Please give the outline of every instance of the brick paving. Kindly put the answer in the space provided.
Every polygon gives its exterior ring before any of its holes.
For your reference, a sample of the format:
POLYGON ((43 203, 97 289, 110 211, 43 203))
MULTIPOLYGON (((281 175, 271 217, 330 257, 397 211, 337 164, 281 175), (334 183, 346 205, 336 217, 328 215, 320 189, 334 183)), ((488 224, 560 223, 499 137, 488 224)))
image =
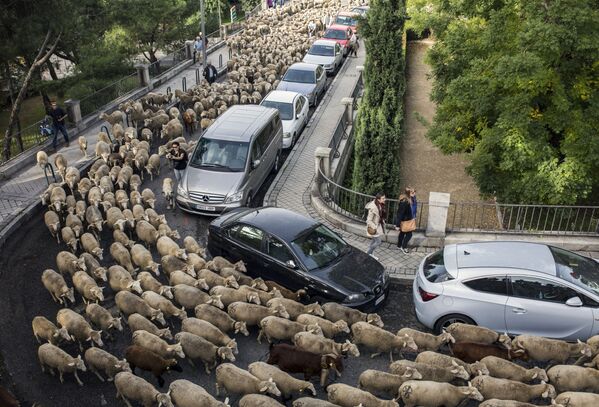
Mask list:
MULTIPOLYGON (((0 236, 3 232, 3 229, 29 206, 36 201, 47 187, 46 181, 43 170, 38 165, 34 165, 8 180, 0 181, 0 236)), ((102 123, 88 129, 75 137, 72 129, 69 134, 70 146, 59 148, 58 152, 66 158, 69 165, 80 167, 92 160, 97 140, 96 136, 102 126, 107 123, 102 123), (81 135, 86 136, 88 143, 88 159, 84 158, 79 149, 76 138, 81 135)), ((181 88, 181 78, 186 77, 188 89, 195 85, 195 71, 198 67, 201 73, 201 63, 192 65, 167 82, 152 90, 156 92, 166 92, 167 87, 171 87, 172 92, 181 88)), ((208 60, 218 67, 219 63, 219 55, 223 56, 223 65, 226 65, 229 55, 228 47, 223 47, 208 55, 208 60)), ((55 154, 49 155, 49 163, 54 163, 55 154)), ((56 174, 58 182, 61 176, 56 174)), ((59 141, 63 139, 61 135, 59 141)))

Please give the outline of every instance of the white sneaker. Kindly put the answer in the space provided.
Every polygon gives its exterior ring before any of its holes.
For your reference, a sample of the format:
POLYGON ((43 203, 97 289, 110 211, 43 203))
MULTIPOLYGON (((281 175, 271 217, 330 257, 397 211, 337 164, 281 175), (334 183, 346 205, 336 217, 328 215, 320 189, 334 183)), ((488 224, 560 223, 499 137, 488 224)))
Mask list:
POLYGON ((370 256, 374 259, 378 261, 380 259, 372 254, 369 254, 369 256, 370 256))
POLYGON ((401 248, 401 251, 405 254, 409 254, 409 250, 404 248, 401 248))

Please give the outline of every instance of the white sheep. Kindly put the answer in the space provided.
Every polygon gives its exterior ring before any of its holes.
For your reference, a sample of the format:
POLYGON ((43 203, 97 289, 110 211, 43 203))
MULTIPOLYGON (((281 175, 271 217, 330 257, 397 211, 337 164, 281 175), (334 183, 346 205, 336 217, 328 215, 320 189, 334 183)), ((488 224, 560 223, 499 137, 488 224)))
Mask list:
POLYGON ((80 355, 74 358, 58 347, 49 343, 44 343, 38 349, 38 357, 43 373, 48 369, 54 376, 54 369, 58 370, 60 382, 64 384, 63 373, 73 373, 77 382, 80 386, 84 386, 77 374, 77 370, 86 371, 86 367, 80 355))
POLYGON ((238 394, 251 394, 268 393, 277 396, 281 396, 281 392, 277 387, 272 378, 268 380, 260 380, 247 371, 239 368, 230 363, 224 363, 216 368, 216 395, 219 396, 222 388, 227 394, 231 393, 238 394))
POLYGON ((592 349, 589 345, 578 340, 577 343, 569 343, 564 341, 529 335, 519 335, 512 342, 512 347, 517 350, 520 349, 525 350, 530 358, 537 361, 553 361, 564 364, 571 358, 577 358, 581 356, 591 357, 592 353, 592 349))
POLYGON ((397 407, 400 405, 394 400, 383 400, 374 396, 370 393, 348 385, 339 383, 329 385, 326 389, 328 396, 328 400, 333 403, 343 407, 354 407, 361 404, 364 407, 397 407))
POLYGON ((156 402, 158 407, 174 407, 169 394, 160 393, 152 385, 142 378, 136 376, 129 372, 119 372, 115 377, 114 381, 117 391, 117 399, 121 399, 129 406, 131 405, 128 400, 131 399, 139 402, 146 407, 155 405, 156 402))
POLYGON ((524 402, 528 402, 539 397, 553 399, 557 395, 555 389, 552 385, 541 382, 541 384, 531 385, 506 379, 500 379, 485 375, 474 377, 471 382, 473 386, 477 388, 486 399, 490 399, 495 398, 513 400, 524 402))
POLYGON ((423 406, 428 407, 438 406, 442 405, 446 407, 455 407, 462 403, 465 399, 473 399, 480 402, 484 399, 482 394, 468 382, 468 386, 455 386, 448 383, 440 383, 429 381, 407 381, 400 386, 399 393, 405 407, 423 406))

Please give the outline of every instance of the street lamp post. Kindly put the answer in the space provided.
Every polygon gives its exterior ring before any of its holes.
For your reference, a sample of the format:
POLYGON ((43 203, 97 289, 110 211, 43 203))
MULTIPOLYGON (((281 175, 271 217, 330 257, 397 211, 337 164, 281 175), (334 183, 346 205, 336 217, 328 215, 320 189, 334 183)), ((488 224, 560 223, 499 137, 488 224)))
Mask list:
POLYGON ((206 43, 205 38, 206 40, 205 23, 205 15, 204 0, 200 0, 201 23, 202 41, 203 41, 202 48, 202 68, 205 69, 206 67, 206 43))

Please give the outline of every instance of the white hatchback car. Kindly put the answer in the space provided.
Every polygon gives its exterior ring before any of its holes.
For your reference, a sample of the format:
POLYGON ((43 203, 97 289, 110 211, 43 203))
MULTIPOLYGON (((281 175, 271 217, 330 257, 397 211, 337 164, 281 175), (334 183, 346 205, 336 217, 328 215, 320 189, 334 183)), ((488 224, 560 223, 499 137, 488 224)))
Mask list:
POLYGON ((321 65, 326 70, 327 74, 335 74, 343 62, 343 51, 337 41, 333 40, 316 40, 312 45, 303 59, 303 62, 308 63, 321 65))
POLYGON ((291 148, 296 142, 307 123, 309 107, 308 99, 303 95, 297 92, 287 91, 275 90, 267 94, 265 98, 261 101, 260 105, 278 109, 282 123, 283 131, 283 148, 291 148))
POLYGON ((512 335, 528 334, 566 340, 585 340, 591 336, 599 334, 599 264, 597 260, 582 256, 567 250, 542 244, 522 242, 486 242, 482 243, 455 244, 429 255, 422 261, 413 284, 413 296, 417 318, 422 323, 438 332, 452 323, 457 322, 475 324, 512 335))

